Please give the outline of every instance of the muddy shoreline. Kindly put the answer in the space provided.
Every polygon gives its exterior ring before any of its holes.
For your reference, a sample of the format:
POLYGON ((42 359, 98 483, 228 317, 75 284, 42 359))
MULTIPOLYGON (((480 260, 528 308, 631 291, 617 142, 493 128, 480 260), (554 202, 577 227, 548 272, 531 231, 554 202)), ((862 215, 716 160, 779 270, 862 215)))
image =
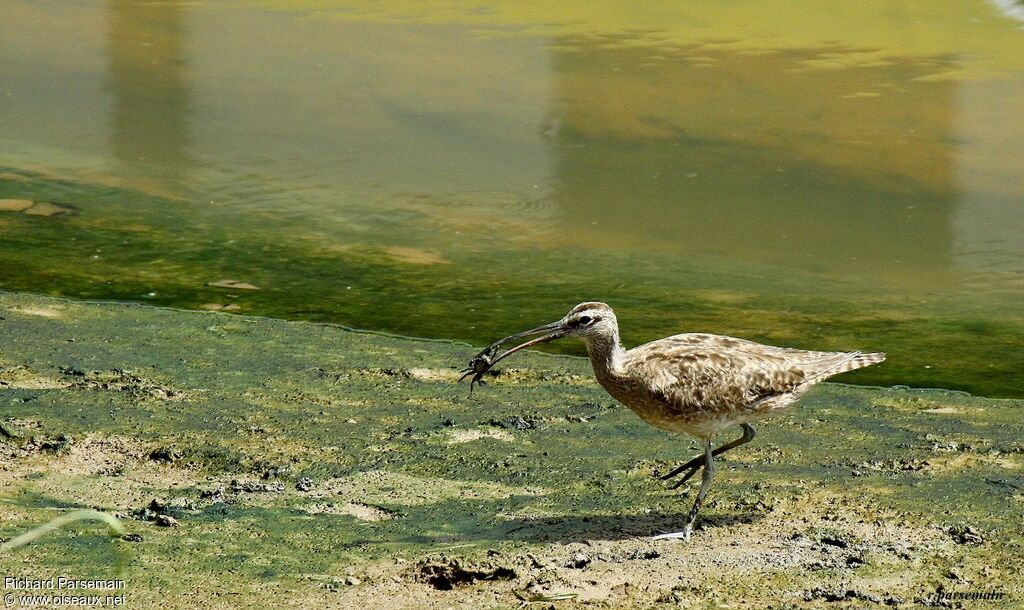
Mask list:
POLYGON ((472 398, 454 380, 473 347, 360 333, 323 325, 119 304, 85 303, 0 292, 0 514, 0 538, 6 539, 73 508, 92 508, 119 515, 130 533, 114 541, 94 524, 74 525, 0 558, 0 572, 21 578, 122 578, 129 607, 296 607, 371 607, 383 600, 401 608, 634 607, 830 608, 915 607, 942 602, 951 607, 1010 608, 1024 601, 1024 476, 1024 401, 983 399, 953 392, 822 385, 788 415, 766 422, 750 449, 727 455, 692 541, 650 541, 648 535, 677 527, 689 506, 687 491, 668 491, 652 477, 694 454, 695 443, 651 429, 600 391, 582 359, 526 353, 472 398), (976 601, 947 593, 1000 592, 1003 599, 976 601))

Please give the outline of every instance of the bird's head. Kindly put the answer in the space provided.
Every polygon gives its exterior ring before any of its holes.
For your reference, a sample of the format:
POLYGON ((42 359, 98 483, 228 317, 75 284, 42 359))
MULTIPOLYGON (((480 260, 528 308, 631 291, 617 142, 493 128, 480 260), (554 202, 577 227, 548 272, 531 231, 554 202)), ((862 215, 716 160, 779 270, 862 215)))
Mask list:
POLYGON ((604 303, 598 302, 584 302, 576 306, 557 323, 564 332, 564 337, 578 337, 587 340, 610 338, 618 332, 617 319, 611 307, 604 303))

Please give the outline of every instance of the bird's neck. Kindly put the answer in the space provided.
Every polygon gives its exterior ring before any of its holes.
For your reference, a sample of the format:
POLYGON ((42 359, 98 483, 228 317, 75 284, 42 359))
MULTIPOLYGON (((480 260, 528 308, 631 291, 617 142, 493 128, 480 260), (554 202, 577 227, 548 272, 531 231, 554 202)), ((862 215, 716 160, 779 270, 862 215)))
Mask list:
POLYGON ((623 372, 625 352, 620 342, 617 328, 615 333, 605 336, 588 338, 586 345, 591 362, 598 377, 606 376, 614 376, 623 372))

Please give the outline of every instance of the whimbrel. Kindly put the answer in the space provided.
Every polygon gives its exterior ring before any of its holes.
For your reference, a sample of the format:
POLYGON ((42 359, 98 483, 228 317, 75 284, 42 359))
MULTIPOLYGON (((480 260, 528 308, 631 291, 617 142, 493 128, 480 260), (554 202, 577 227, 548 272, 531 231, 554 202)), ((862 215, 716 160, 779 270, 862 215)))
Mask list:
POLYGON ((526 347, 566 337, 583 338, 597 379, 610 395, 631 409, 645 422, 666 430, 690 435, 702 441, 704 452, 661 477, 664 481, 682 475, 672 488, 678 488, 703 468, 701 486, 681 531, 654 537, 689 539, 697 515, 715 474, 714 457, 751 441, 756 433, 751 423, 789 407, 811 387, 829 376, 883 362, 885 353, 837 352, 811 351, 770 346, 727 336, 699 333, 675 335, 625 350, 620 343, 617 319, 611 307, 598 301, 578 304, 560 320, 497 341, 473 358, 463 378, 472 374, 471 387, 498 361, 526 347), (712 450, 712 437, 736 425, 742 429, 742 436, 712 450), (498 355, 498 348, 508 340, 537 336, 498 355))

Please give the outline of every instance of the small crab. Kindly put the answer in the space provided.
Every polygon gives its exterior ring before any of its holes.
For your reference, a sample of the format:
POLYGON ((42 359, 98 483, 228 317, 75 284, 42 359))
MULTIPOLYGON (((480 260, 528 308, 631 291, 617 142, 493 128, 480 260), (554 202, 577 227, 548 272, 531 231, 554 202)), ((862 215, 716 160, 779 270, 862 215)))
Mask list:
POLYGON ((467 368, 460 371, 464 373, 459 379, 460 382, 471 375, 470 392, 472 394, 474 384, 482 385, 486 385, 483 376, 488 373, 496 361, 494 357, 497 353, 500 342, 489 346, 477 354, 470 360, 467 368))

